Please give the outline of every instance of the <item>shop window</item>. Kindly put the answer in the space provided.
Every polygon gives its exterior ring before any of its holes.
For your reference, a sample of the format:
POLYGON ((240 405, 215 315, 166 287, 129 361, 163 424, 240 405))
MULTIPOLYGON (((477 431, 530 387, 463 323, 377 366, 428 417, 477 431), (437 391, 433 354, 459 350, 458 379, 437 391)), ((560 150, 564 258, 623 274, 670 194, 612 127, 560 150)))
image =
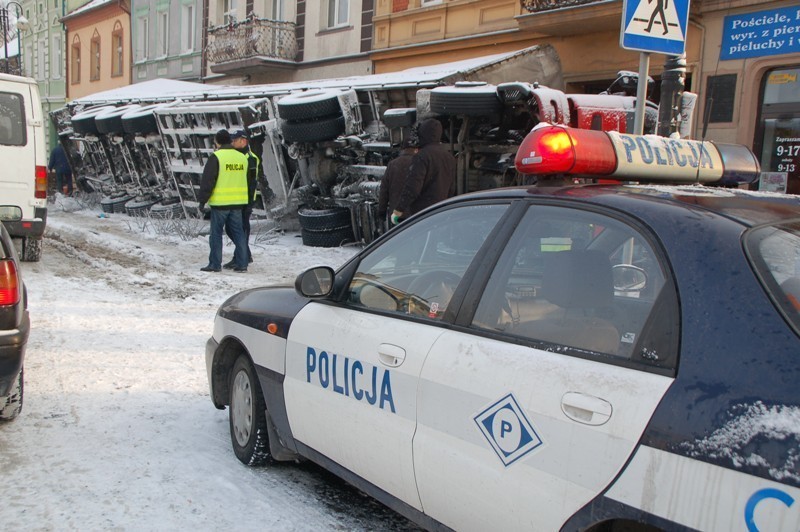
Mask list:
POLYGON ((760 155, 762 173, 759 188, 763 190, 800 194, 800 67, 776 69, 766 74, 763 80, 761 93, 762 97, 759 125, 754 144, 754 152, 760 155))

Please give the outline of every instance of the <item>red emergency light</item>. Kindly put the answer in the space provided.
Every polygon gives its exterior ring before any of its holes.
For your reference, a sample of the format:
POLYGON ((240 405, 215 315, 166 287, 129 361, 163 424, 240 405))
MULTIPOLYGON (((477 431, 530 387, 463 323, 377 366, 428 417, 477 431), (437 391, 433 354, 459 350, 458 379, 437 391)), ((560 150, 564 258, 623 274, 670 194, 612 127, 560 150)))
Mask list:
POLYGON ((609 175, 615 171, 617 164, 617 157, 611 141, 607 134, 599 131, 575 129, 562 126, 547 125, 533 129, 524 140, 516 154, 515 165, 518 171, 525 174, 572 174, 609 175))
POLYGON ((750 183, 759 178, 760 164, 747 146, 646 135, 633 135, 612 131, 590 130, 540 123, 524 139, 515 157, 515 167, 519 173, 538 176, 565 175, 576 177, 590 177, 596 180, 646 181, 666 183, 711 183, 735 186, 741 183, 750 183))

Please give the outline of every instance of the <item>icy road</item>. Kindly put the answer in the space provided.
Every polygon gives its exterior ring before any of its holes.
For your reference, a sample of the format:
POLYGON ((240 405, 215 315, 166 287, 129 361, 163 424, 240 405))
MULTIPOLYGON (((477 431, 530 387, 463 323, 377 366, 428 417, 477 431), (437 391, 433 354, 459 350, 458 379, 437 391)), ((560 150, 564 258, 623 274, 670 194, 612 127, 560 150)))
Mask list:
MULTIPOLYGON (((0 424, 0 523, 7 530, 414 530, 406 520, 334 477, 309 464, 280 464, 255 470, 239 463, 230 449, 227 412, 215 410, 209 399, 203 351, 218 305, 235 292, 252 286, 291 281, 304 268, 319 264, 340 265, 357 250, 304 248, 295 234, 260 233, 253 248, 255 261, 247 274, 199 272, 208 255, 207 240, 159 236, 158 229, 121 215, 98 218, 99 209, 80 209, 71 199, 52 205, 41 263, 23 263, 23 276, 27 286, 32 328, 26 356, 23 412, 14 422, 0 424)), ((225 246, 226 262, 233 248, 225 246)))

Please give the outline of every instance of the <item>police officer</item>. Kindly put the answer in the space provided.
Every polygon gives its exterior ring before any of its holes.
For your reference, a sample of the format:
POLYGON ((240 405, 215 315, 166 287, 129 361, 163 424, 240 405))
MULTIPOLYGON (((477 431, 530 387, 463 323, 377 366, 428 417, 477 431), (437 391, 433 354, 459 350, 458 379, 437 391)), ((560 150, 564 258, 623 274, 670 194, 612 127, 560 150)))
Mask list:
MULTIPOLYGON (((253 262, 252 254, 249 245, 250 229, 250 219, 253 209, 258 178, 260 171, 260 159, 249 149, 247 131, 240 129, 231 132, 232 147, 248 157, 247 181, 248 183, 248 203, 242 210, 242 226, 245 237, 247 258, 249 264, 253 262)), ((235 260, 231 260, 222 266, 226 269, 234 269, 236 266, 235 260)), ((231 240, 234 240, 229 227, 226 224, 226 233, 231 240)))
POLYGON ((210 235, 209 240, 210 250, 208 264, 200 271, 211 272, 221 272, 222 256, 222 229, 228 230, 235 245, 233 271, 246 273, 248 264, 247 249, 242 218, 243 208, 250 203, 247 179, 248 157, 233 148, 231 136, 227 130, 223 129, 216 132, 215 141, 217 149, 208 159, 204 168, 198 198, 201 210, 206 202, 211 209, 210 235))

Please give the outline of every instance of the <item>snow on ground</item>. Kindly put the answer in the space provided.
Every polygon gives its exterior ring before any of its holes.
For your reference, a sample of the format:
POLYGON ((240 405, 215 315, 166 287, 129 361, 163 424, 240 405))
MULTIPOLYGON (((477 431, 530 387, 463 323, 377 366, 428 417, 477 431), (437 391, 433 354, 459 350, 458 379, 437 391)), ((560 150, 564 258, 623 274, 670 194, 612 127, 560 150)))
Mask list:
MULTIPOLYGON (((315 530, 384 530, 413 529, 412 525, 380 504, 312 465, 280 464, 258 470, 239 464, 230 447, 227 412, 214 409, 209 399, 203 352, 218 305, 235 292, 262 284, 289 283, 305 268, 319 264, 340 265, 358 250, 351 248, 305 248, 296 234, 259 233, 252 247, 255 261, 247 274, 199 272, 208 259, 207 238, 200 237, 190 241, 156 235, 154 229, 121 214, 100 218, 98 208, 67 212, 80 207, 73 200, 60 200, 51 208, 41 262, 21 264, 28 292, 32 328, 26 356, 23 412, 15 421, 0 425, 0 522, 6 530, 315 530)), ((225 261, 232 256, 232 246, 225 246, 225 261)))

